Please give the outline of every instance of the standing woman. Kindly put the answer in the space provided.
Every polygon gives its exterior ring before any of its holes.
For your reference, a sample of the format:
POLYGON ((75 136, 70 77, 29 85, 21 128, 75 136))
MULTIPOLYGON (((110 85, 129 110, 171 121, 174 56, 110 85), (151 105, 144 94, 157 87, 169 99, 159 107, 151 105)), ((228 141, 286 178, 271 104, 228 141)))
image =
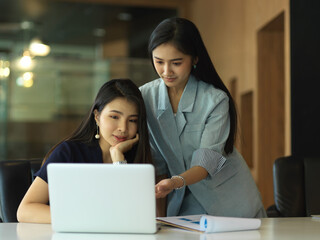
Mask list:
POLYGON ((191 21, 181 18, 169 18, 161 22, 152 33, 149 40, 149 52, 154 67, 160 78, 150 82, 140 87, 146 105, 151 147, 158 174, 166 177, 156 185, 156 198, 167 198, 167 216, 202 214, 221 216, 248 217, 266 217, 266 213, 262 203, 260 194, 249 169, 242 157, 234 147, 237 125, 237 116, 234 102, 229 92, 217 73, 214 67, 197 28, 191 21))
POLYGON ((70 137, 59 143, 48 152, 44 159, 44 163, 40 170, 36 173, 36 177, 21 202, 17 212, 17 218, 19 222, 50 223, 51 219, 49 201, 47 173, 47 164, 61 162, 68 163, 111 163, 115 164, 132 163, 151 163, 151 156, 148 137, 148 131, 146 121, 146 112, 144 103, 140 92, 136 85, 130 80, 126 79, 115 79, 106 83, 101 87, 91 108, 87 115, 79 126, 70 137))

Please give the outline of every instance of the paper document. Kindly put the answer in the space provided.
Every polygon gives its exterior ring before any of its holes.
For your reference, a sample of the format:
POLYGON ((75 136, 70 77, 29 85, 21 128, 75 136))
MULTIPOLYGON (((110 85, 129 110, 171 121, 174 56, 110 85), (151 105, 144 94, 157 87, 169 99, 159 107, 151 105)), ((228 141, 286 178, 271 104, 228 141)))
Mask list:
POLYGON ((188 216, 166 217, 159 217, 156 219, 160 222, 176 227, 193 231, 204 232, 208 233, 233 231, 252 230, 259 229, 261 225, 261 219, 251 218, 227 217, 222 217, 206 215, 190 215, 188 216))

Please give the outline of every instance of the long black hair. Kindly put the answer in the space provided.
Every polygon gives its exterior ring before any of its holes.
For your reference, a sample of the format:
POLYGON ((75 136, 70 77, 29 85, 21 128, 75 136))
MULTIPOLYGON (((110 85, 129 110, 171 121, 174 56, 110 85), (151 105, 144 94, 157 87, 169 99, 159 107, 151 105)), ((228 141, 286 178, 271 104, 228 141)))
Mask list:
MULTIPOLYGON (((96 141, 95 136, 97 128, 94 113, 95 109, 100 113, 108 103, 112 102, 115 98, 124 98, 136 105, 138 109, 138 127, 139 141, 134 147, 125 154, 126 159, 130 162, 137 163, 152 163, 146 118, 146 111, 144 102, 140 91, 136 85, 130 79, 113 79, 102 85, 88 113, 75 131, 68 137, 62 141, 79 141, 90 145, 96 141)), ((44 162, 52 152, 61 142, 53 147, 47 154, 44 159, 44 162)))
POLYGON ((215 87, 225 92, 229 98, 230 132, 224 148, 224 150, 227 154, 232 153, 236 137, 237 127, 237 114, 234 101, 230 93, 218 74, 213 64, 204 44, 199 31, 195 25, 189 20, 182 18, 178 18, 169 18, 164 20, 155 28, 150 37, 149 42, 148 49, 151 60, 153 64, 152 51, 160 45, 166 43, 171 43, 181 52, 192 57, 193 62, 197 60, 196 68, 192 68, 191 73, 193 75, 199 80, 211 84, 215 87))

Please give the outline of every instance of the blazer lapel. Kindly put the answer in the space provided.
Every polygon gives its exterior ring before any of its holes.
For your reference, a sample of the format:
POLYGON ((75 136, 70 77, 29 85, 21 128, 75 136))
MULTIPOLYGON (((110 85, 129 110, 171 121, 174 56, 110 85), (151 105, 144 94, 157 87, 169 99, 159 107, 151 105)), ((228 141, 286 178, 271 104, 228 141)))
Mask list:
POLYGON ((186 120, 183 113, 182 112, 178 110, 177 114, 176 115, 176 119, 177 133, 180 138, 180 136, 186 124, 186 120))
POLYGON ((169 159, 168 165, 171 170, 176 174, 180 173, 185 171, 184 161, 183 160, 183 156, 178 133, 178 127, 177 129, 178 123, 176 126, 175 119, 170 102, 167 91, 166 84, 162 83, 159 88, 158 108, 157 117, 160 125, 159 126, 163 135, 163 139, 166 139, 166 144, 171 152, 171 154, 175 155, 177 159, 181 160, 181 161, 170 164, 171 162, 169 159))
POLYGON ((179 104, 178 111, 176 115, 176 120, 177 126, 178 136, 180 136, 187 122, 185 117, 184 114, 186 112, 192 112, 194 104, 195 98, 196 98, 197 86, 198 86, 197 81, 191 74, 188 81, 188 82, 182 95, 179 104))

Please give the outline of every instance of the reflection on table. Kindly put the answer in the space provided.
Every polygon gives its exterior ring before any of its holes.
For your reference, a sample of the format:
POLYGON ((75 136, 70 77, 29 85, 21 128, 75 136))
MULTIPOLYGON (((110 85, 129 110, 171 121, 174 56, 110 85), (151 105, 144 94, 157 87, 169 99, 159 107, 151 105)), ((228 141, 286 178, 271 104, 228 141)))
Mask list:
POLYGON ((260 230, 205 234, 178 229, 166 226, 162 226, 160 230, 155 234, 103 234, 81 233, 56 233, 52 231, 50 224, 11 223, 0 223, 0 239, 7 240, 83 240, 85 239, 94 240, 166 240, 170 239, 177 240, 267 240, 301 240, 305 239, 310 240, 320 240, 320 220, 308 217, 306 218, 268 218, 262 219, 262 224, 260 230))

